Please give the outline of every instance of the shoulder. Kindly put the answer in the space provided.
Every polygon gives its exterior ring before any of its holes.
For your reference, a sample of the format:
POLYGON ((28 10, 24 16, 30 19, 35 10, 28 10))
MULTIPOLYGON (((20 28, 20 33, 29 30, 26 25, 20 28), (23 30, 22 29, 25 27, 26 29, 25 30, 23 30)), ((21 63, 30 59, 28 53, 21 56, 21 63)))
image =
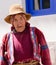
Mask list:
POLYGON ((7 32, 3 37, 2 41, 6 39, 7 37, 7 32))
POLYGON ((3 44, 6 44, 4 43, 8 42, 8 37, 10 33, 11 32, 4 34, 3 38, 2 39, 3 44))
POLYGON ((29 27, 32 28, 35 30, 35 34, 38 35, 43 35, 43 32, 39 29, 36 27, 29 27))
POLYGON ((35 29, 35 33, 38 38, 40 39, 44 38, 42 39, 45 39, 45 37, 42 31, 36 27, 32 27, 35 29))

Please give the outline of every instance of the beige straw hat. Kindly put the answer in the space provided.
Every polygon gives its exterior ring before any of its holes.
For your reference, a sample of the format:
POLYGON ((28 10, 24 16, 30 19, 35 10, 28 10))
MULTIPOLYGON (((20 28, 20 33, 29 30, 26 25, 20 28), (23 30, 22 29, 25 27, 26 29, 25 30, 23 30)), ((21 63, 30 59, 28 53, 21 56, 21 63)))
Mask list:
POLYGON ((3 19, 8 23, 10 23, 10 19, 11 15, 22 13, 24 13, 26 15, 26 19, 29 20, 31 17, 31 15, 27 13, 25 13, 22 7, 22 6, 19 5, 19 4, 15 4, 10 7, 8 16, 7 16, 3 19))

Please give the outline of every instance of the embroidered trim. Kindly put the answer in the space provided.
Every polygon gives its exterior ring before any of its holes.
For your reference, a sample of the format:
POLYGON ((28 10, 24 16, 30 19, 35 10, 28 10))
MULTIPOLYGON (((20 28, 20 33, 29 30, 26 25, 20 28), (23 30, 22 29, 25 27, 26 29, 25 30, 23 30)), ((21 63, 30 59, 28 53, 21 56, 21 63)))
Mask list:
POLYGON ((0 56, 0 60, 4 60, 3 56, 0 56))
POLYGON ((37 52, 38 50, 38 45, 35 33, 35 28, 33 27, 31 27, 30 31, 31 29, 31 37, 33 42, 33 46, 34 58, 38 58, 36 59, 40 60, 40 57, 37 52))
POLYGON ((48 48, 48 46, 46 45, 42 45, 41 48, 42 49, 44 50, 48 48))
POLYGON ((12 37, 12 33, 9 33, 8 36, 8 44, 9 48, 10 52, 9 50, 10 57, 9 62, 8 61, 9 65, 13 63, 14 59, 13 54, 13 42, 12 37))

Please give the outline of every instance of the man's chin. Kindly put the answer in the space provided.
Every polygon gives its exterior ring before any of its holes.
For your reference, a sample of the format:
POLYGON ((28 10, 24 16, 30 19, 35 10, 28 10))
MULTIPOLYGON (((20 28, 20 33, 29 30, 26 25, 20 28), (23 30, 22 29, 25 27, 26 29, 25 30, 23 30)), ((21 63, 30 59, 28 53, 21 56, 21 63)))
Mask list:
POLYGON ((26 29, 21 27, 17 29, 17 32, 22 32, 26 29))

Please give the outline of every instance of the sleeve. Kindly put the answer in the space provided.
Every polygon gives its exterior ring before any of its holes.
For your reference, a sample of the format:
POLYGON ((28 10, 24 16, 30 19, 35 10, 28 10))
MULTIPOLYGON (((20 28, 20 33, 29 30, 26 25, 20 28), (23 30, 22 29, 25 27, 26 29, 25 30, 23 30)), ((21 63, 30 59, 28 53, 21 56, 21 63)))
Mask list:
POLYGON ((52 65, 50 57, 49 49, 47 43, 43 34, 40 30, 36 29, 36 33, 38 36, 40 46, 41 52, 40 50, 41 59, 41 63, 44 65, 52 65))
POLYGON ((5 51, 5 46, 6 38, 6 34, 3 38, 2 43, 0 45, 0 65, 7 65, 5 61, 4 55, 5 51))

